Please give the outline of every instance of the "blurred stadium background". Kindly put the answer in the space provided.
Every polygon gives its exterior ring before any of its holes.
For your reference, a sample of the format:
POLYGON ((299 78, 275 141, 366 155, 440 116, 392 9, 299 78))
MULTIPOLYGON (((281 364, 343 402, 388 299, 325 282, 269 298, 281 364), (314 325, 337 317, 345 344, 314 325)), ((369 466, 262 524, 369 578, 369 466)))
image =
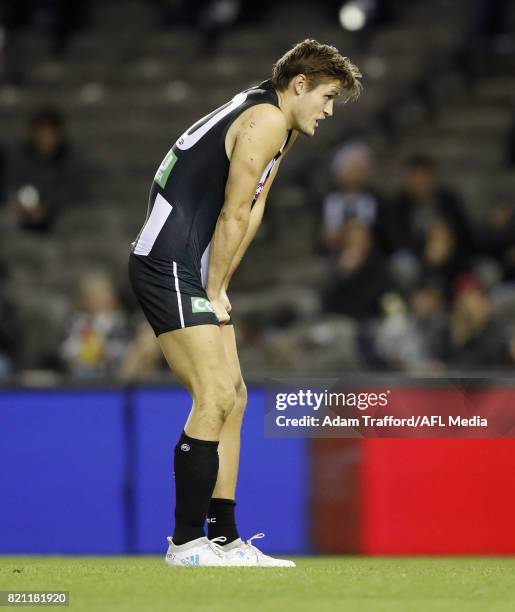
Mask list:
POLYGON ((269 531, 272 550, 293 553, 515 553, 513 474, 515 455, 511 440, 268 440, 262 434, 262 382, 268 377, 305 374, 349 376, 365 372, 372 387, 386 374, 395 386, 408 387, 412 378, 482 377, 510 389, 515 360, 515 2, 500 0, 305 2, 214 0, 96 1, 20 0, 1 2, 0 57, 0 454, 1 462, 0 553, 159 553, 171 528, 173 444, 189 408, 188 396, 174 385, 128 286, 126 266, 129 247, 145 219, 149 186, 159 162, 186 127, 245 88, 269 77, 273 62, 297 41, 310 37, 335 45, 363 70, 364 93, 357 103, 339 107, 313 139, 301 139, 283 164, 270 196, 263 226, 235 278, 230 292, 244 373, 250 388, 237 507, 243 529, 269 531))

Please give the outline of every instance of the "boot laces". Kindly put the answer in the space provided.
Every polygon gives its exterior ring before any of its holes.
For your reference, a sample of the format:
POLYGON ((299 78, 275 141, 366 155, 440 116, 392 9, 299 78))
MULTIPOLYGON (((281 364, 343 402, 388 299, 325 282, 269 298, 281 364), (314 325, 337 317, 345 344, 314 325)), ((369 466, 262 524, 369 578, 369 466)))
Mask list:
POLYGON ((256 539, 261 539, 265 537, 265 533, 257 533, 248 539, 245 543, 245 545, 249 548, 255 553, 257 558, 259 558, 259 556, 263 554, 257 547, 252 544, 252 541, 256 539))
POLYGON ((219 557, 223 557, 225 553, 225 552, 221 545, 216 542, 224 542, 228 539, 224 536, 219 536, 209 540, 207 546, 219 557))

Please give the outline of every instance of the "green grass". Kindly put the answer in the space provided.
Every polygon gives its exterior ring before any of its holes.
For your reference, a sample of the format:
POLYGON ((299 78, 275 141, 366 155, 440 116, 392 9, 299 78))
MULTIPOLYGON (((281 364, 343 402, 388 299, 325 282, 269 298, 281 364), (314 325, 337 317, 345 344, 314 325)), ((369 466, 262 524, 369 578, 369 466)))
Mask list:
POLYGON ((421 558, 305 557, 295 559, 299 567, 290 569, 208 568, 168 568, 161 557, 0 557, 0 590, 68 590, 70 594, 70 610, 94 612, 229 611, 261 612, 294 610, 310 612, 383 612, 427 612, 431 611, 468 612, 513 612, 515 608, 515 558, 486 557, 482 558, 421 558))

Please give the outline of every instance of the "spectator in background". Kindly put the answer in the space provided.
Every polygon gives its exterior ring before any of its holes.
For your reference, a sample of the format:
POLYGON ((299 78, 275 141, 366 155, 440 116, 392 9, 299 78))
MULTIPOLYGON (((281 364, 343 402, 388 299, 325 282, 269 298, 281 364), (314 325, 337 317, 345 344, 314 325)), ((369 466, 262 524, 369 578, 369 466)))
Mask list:
POLYGON ((72 318, 67 336, 61 347, 61 355, 67 371, 73 375, 79 377, 112 376, 118 373, 127 348, 131 339, 126 316, 121 310, 112 282, 108 276, 100 272, 84 275, 80 281, 77 294, 77 309, 72 318))
POLYGON ((119 374, 120 378, 126 381, 136 381, 150 376, 160 371, 168 372, 168 368, 165 363, 163 357, 159 344, 153 331, 147 321, 141 321, 137 326, 135 336, 128 346, 123 359, 120 365, 119 374))
POLYGON ((399 294, 391 292, 384 295, 382 299, 382 316, 376 328, 373 340, 373 364, 404 370, 414 370, 421 369, 424 357, 424 350, 422 339, 418 333, 413 320, 409 315, 406 306, 399 294))
POLYGON ((457 240, 456 248, 464 255, 468 254, 470 247, 470 234, 467 219, 463 211, 461 201, 457 194, 450 190, 439 185, 434 160, 424 155, 415 155, 407 160, 405 180, 402 189, 389 208, 388 235, 394 251, 406 251, 415 256, 421 256, 426 244, 428 231, 436 219, 444 219, 457 240))
POLYGON ((336 188, 325 197, 322 207, 322 220, 321 241, 324 251, 328 253, 335 253, 339 251, 346 226, 351 220, 356 220, 373 229, 380 246, 382 237, 380 220, 381 208, 381 199, 370 184, 370 178, 372 166, 371 156, 369 148, 361 142, 342 146, 337 152, 332 162, 331 171, 336 188))
POLYGON ((247 313, 238 323, 239 358, 243 369, 250 368, 257 370, 292 370, 298 365, 300 357, 298 348, 292 342, 285 333, 278 329, 273 327, 272 322, 264 313, 256 311, 247 313))
POLYGON ((456 278, 465 271, 467 266, 467 259, 458 246, 459 240, 451 224, 444 218, 434 218, 426 232, 422 253, 422 280, 440 287, 449 298, 456 278))
POLYGON ((21 323, 18 317, 17 310, 12 294, 12 288, 7 270, 4 264, 0 260, 0 381, 7 378, 15 373, 18 355, 20 346, 23 341, 23 333, 21 323))
POLYGON ((67 140, 63 117, 57 108, 50 106, 45 106, 36 109, 30 117, 28 129, 28 139, 12 162, 9 180, 9 190, 15 207, 17 222, 22 229, 46 233, 50 231, 59 214, 60 210, 68 206, 76 206, 85 196, 85 187, 82 169, 67 140))
POLYGON ((515 281, 515 208, 512 200, 506 197, 499 197, 487 211, 486 216, 478 231, 477 241, 480 252, 485 256, 492 258, 499 266, 501 273, 501 278, 506 282, 511 282, 515 281))
POLYGON ((413 289, 408 298, 411 316, 414 322, 417 333, 422 339, 424 366, 427 370, 438 370, 442 367, 441 362, 444 350, 446 336, 448 329, 448 315, 445 296, 439 286, 427 282, 413 289))
POLYGON ((499 368, 510 364, 510 357, 508 339, 502 327, 494 320, 491 299, 478 278, 470 274, 465 274, 459 280, 456 287, 456 295, 452 310, 449 330, 446 340, 445 357, 448 365, 455 368, 499 368))
POLYGON ((378 316, 380 312, 381 297, 387 291, 391 289, 392 283, 388 270, 383 258, 377 251, 372 230, 368 225, 357 220, 352 220, 347 223, 342 234, 340 250, 335 261, 330 268, 329 280, 323 296, 323 308, 325 312, 342 314, 363 321, 378 316))
POLYGON ((392 293, 386 294, 382 299, 383 315, 375 331, 374 348, 378 360, 392 368, 420 372, 437 372, 443 369, 442 358, 447 331, 447 320, 444 297, 439 288, 426 284, 415 287, 408 297, 409 309, 399 295, 392 293))

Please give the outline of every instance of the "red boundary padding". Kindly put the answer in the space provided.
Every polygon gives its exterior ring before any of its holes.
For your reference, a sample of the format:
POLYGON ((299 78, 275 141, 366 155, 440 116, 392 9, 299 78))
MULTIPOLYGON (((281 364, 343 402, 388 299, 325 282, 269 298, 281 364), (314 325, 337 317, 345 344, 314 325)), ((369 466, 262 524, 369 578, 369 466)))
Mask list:
POLYGON ((483 553, 498 554, 515 553, 515 439, 395 440, 375 440, 364 441, 361 494, 361 552, 369 554, 464 554, 483 553))

